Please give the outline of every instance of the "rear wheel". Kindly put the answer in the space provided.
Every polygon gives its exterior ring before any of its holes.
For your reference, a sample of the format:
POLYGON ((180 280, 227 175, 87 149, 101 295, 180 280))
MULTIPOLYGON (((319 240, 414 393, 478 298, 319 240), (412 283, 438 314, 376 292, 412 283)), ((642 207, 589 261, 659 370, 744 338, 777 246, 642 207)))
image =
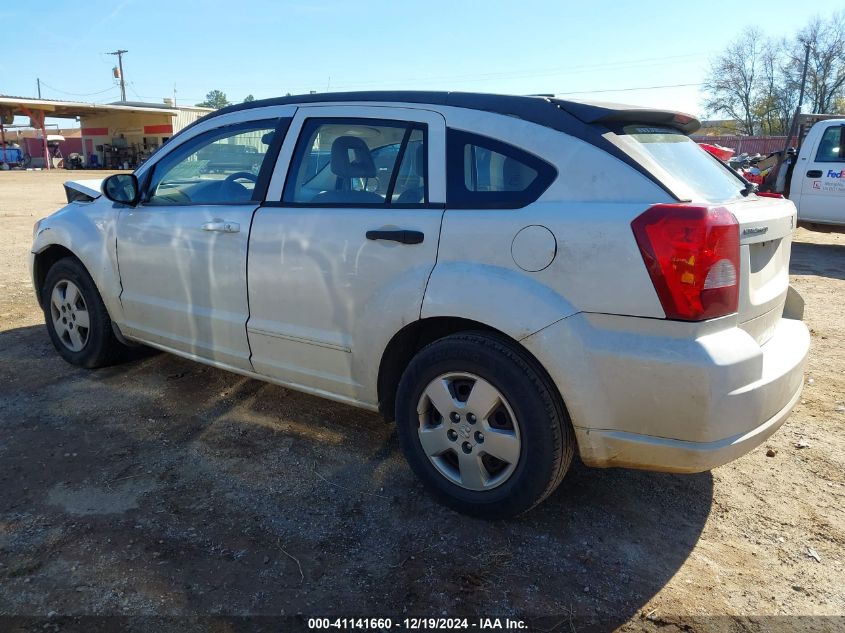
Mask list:
POLYGON ((512 516, 528 510, 548 496, 559 484, 572 460, 575 444, 569 419, 557 393, 546 374, 526 352, 504 338, 481 331, 448 336, 427 346, 416 355, 404 373, 398 390, 396 416, 402 448, 412 468, 427 487, 445 504, 464 513, 491 518, 512 516))
POLYGON ((69 257, 57 261, 48 271, 42 291, 42 302, 47 328, 54 347, 65 360, 73 364, 88 368, 94 368, 112 364, 120 360, 127 348, 118 341, 112 328, 112 324, 95 284, 84 267, 77 259, 69 257))

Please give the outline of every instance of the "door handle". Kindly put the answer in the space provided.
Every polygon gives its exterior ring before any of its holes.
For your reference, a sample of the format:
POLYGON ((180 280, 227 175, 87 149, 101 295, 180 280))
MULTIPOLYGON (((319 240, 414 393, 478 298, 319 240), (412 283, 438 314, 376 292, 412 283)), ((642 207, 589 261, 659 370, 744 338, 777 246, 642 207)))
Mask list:
POLYGON ((380 240, 393 241, 405 244, 418 244, 424 242, 424 233, 412 230, 371 230, 366 232, 366 238, 369 240, 380 240))
POLYGON ((230 233, 236 233, 240 232, 240 227, 239 223, 227 221, 211 221, 213 222, 204 223, 201 227, 203 231, 230 233))
POLYGON ((807 177, 812 178, 818 178, 822 177, 823 173, 821 170, 811 170, 806 173, 807 177))

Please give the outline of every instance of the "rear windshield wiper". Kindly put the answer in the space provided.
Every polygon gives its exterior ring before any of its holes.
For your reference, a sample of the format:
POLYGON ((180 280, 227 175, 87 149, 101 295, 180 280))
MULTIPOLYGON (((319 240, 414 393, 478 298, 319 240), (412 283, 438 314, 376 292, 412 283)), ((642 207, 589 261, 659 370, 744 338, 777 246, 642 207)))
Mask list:
POLYGON ((757 192, 758 185, 749 181, 745 181, 745 185, 740 192, 742 196, 747 197, 749 194, 757 192))

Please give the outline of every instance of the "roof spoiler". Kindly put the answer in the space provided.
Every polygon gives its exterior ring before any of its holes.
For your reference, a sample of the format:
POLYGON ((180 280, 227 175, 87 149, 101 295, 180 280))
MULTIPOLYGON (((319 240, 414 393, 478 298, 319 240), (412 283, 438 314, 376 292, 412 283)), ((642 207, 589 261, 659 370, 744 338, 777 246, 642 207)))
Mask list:
POLYGON ((694 133, 701 127, 700 121, 694 116, 676 111, 650 109, 652 108, 606 103, 592 103, 569 101, 558 99, 549 99, 557 106, 585 123, 591 124, 596 123, 606 124, 623 123, 644 123, 671 127, 678 130, 687 135, 694 133))

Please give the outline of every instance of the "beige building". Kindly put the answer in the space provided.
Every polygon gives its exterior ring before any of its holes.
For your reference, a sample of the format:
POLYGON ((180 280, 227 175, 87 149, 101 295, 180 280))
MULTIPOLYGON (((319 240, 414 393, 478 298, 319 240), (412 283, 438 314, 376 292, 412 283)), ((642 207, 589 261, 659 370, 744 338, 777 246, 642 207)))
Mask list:
POLYGON ((161 104, 134 102, 118 102, 110 104, 96 104, 0 96, 0 113, 28 117, 33 128, 46 133, 45 118, 59 118, 74 119, 79 122, 82 144, 81 152, 85 166, 116 167, 134 167, 146 160, 153 152, 177 132, 213 110, 194 106, 175 106, 168 98, 161 104))

